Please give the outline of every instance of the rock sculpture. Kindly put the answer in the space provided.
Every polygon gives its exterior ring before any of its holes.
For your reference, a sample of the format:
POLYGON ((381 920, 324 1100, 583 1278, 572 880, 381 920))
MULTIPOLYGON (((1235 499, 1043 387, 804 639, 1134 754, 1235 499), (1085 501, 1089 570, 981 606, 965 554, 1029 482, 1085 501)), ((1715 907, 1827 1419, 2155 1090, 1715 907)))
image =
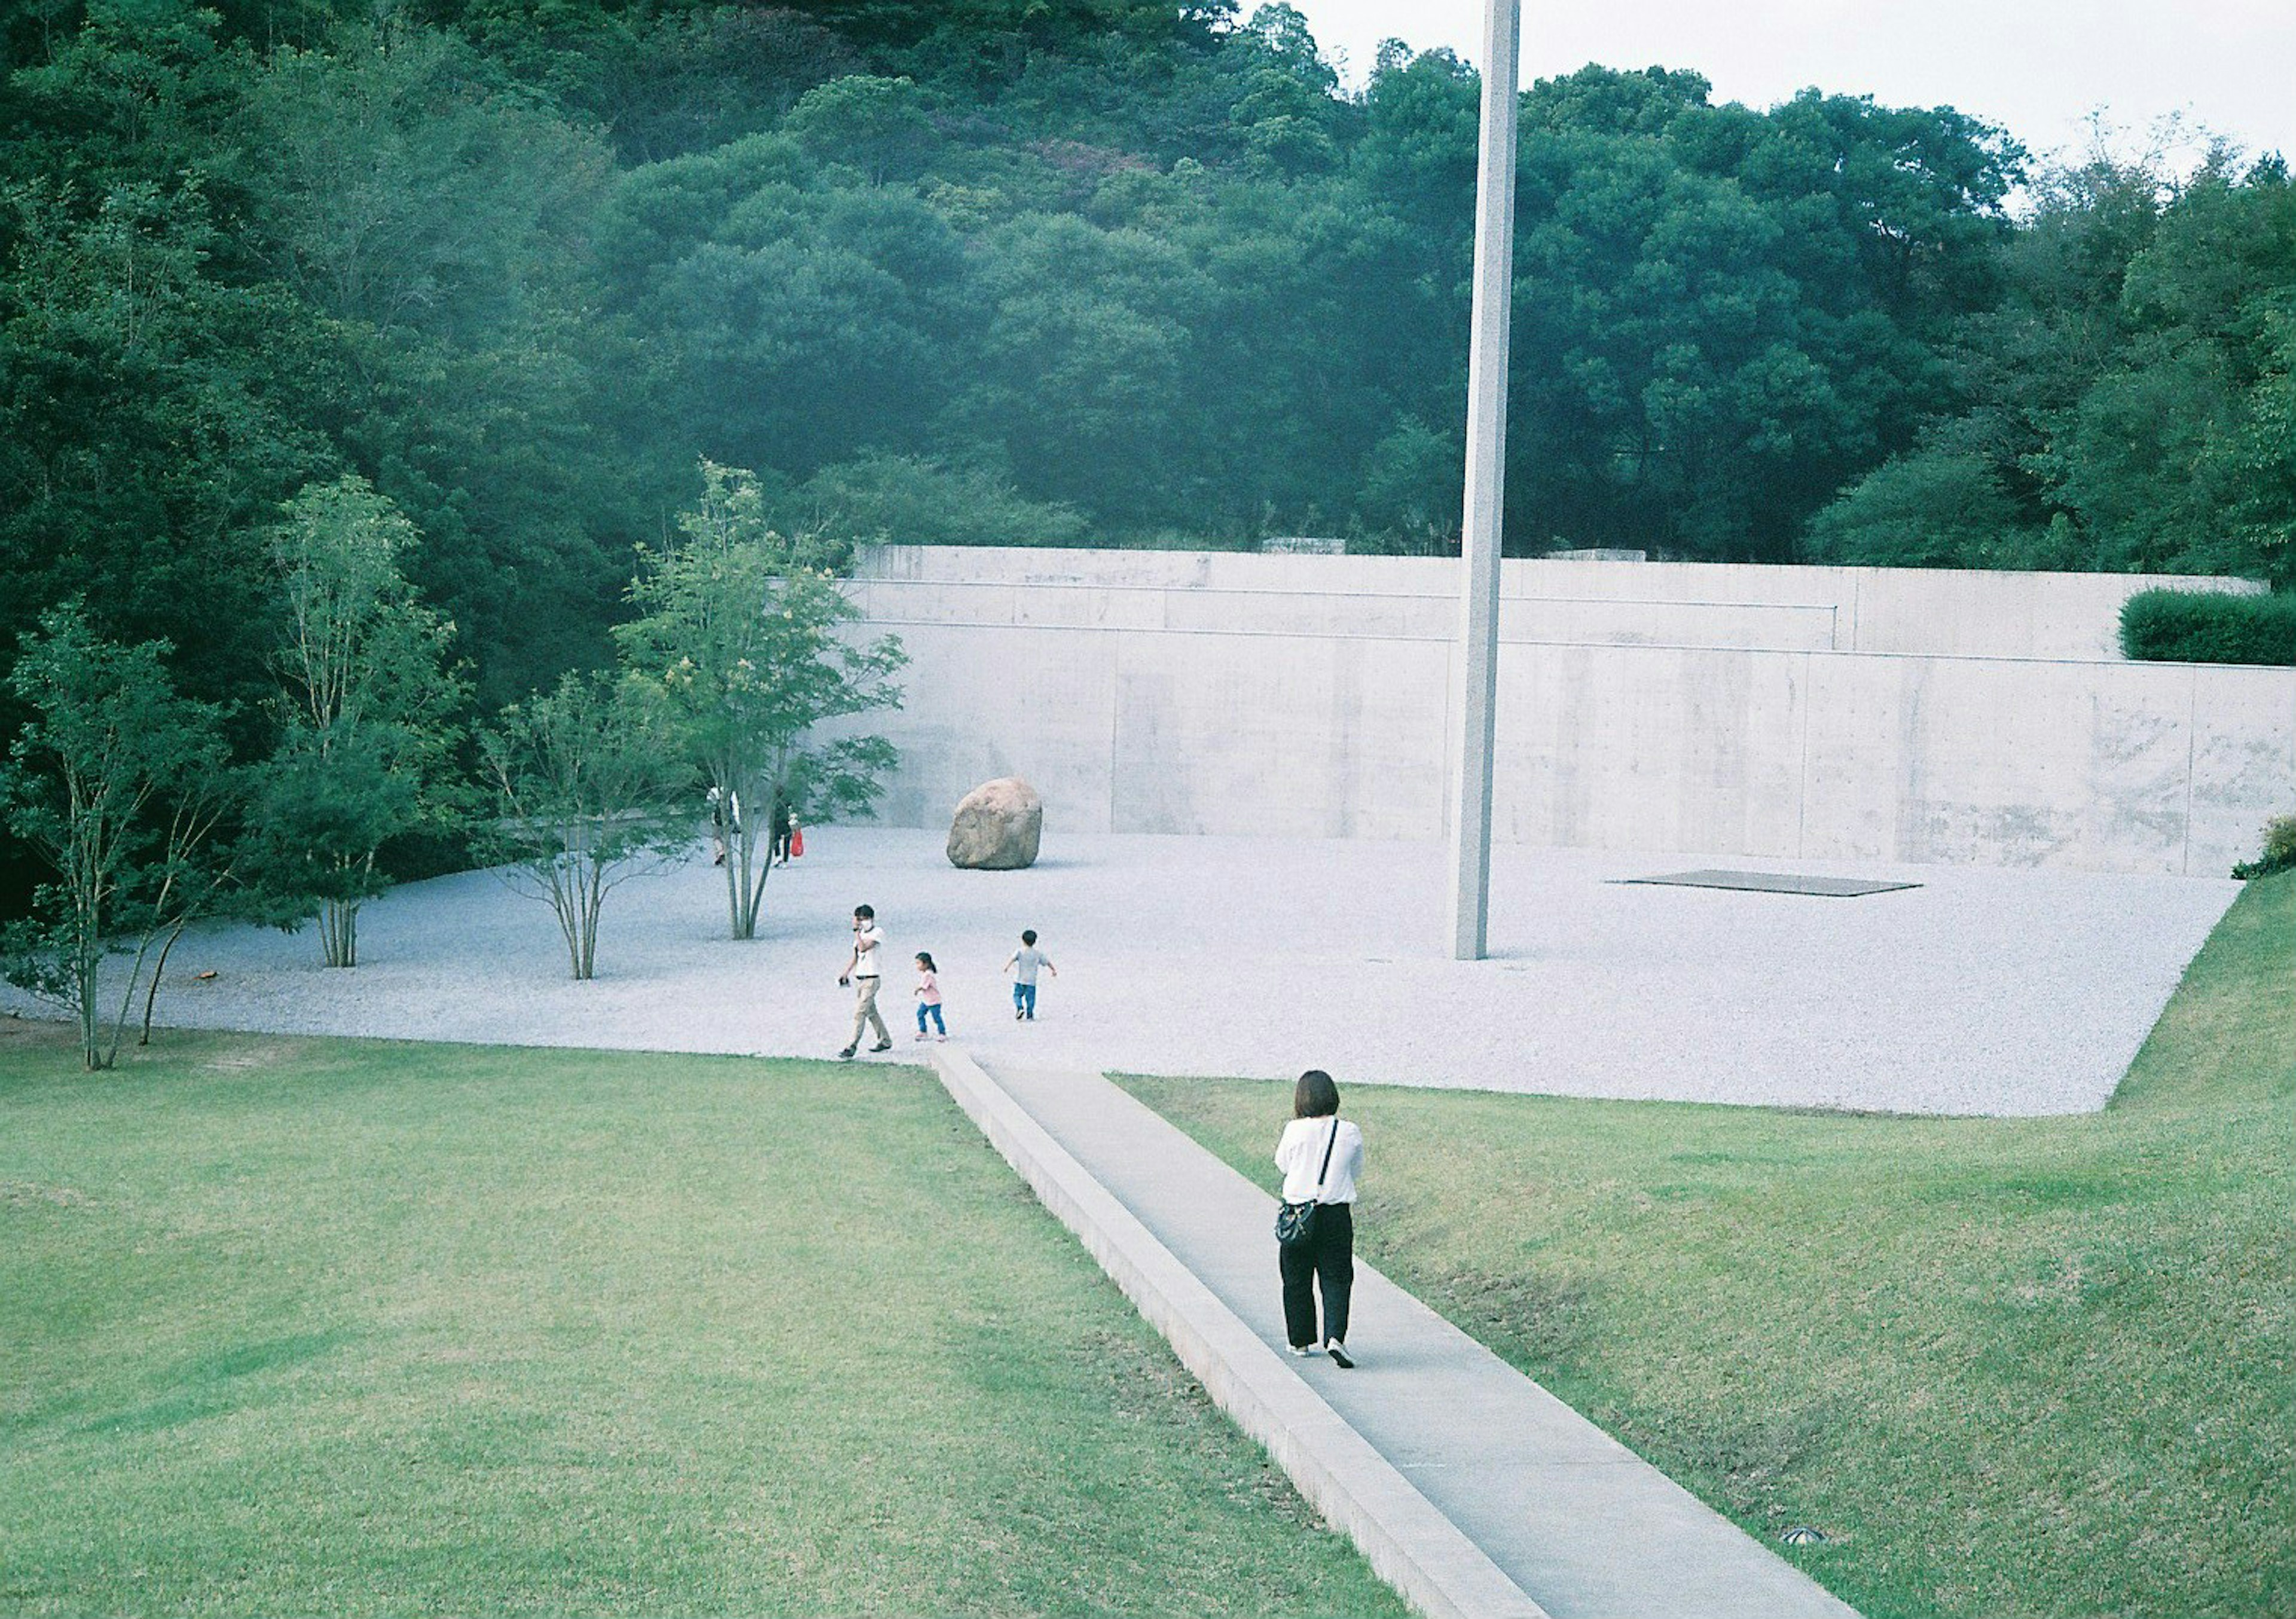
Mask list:
POLYGON ((965 796, 956 809, 946 849, 950 863, 963 869, 1010 870, 1031 866, 1038 854, 1042 822, 1042 799, 1033 788, 1018 778, 1004 778, 986 782, 965 796))

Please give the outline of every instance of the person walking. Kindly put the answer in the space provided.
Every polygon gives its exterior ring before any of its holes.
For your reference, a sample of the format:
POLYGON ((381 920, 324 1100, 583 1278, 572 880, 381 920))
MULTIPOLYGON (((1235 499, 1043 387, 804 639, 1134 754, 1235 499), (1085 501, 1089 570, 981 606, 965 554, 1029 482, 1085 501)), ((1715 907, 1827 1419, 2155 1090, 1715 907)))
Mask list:
POLYGON ((1016 1020, 1034 1020, 1039 970, 1058 976, 1057 969, 1044 953, 1037 948, 1037 934, 1032 929, 1023 929, 1021 945, 1004 965, 1004 969, 1013 975, 1013 995, 1016 1020))
POLYGON ((840 1060, 856 1057, 865 1026, 873 1027, 877 1040, 869 1049, 873 1052, 882 1052, 892 1049, 890 1031, 875 1003, 881 982, 880 956, 885 936, 876 924, 873 907, 863 904, 853 912, 854 952, 838 980, 840 986, 850 985, 856 988, 856 1007, 852 1034, 848 1045, 838 1053, 840 1060))
POLYGON ((917 1030, 914 1039, 921 1042, 926 1039, 928 1015, 936 1028, 939 1041, 945 1043, 947 1039, 941 993, 938 986, 936 966, 930 953, 919 953, 914 959, 920 980, 915 992, 918 998, 916 1011, 917 1030))
POLYGON ((1295 1084, 1293 1116, 1283 1131, 1274 1158, 1284 1173, 1281 1198, 1286 1205, 1313 1205, 1308 1233, 1296 1241, 1279 1241, 1279 1268, 1288 1344, 1293 1355, 1311 1356, 1322 1349, 1338 1368, 1351 1369, 1355 1363, 1345 1345, 1354 1270, 1352 1212, 1363 1157, 1363 1137, 1357 1125, 1339 1117, 1338 1087, 1326 1071, 1309 1068, 1295 1084), (1318 1334, 1316 1293, 1321 1294, 1322 1331, 1318 1334))

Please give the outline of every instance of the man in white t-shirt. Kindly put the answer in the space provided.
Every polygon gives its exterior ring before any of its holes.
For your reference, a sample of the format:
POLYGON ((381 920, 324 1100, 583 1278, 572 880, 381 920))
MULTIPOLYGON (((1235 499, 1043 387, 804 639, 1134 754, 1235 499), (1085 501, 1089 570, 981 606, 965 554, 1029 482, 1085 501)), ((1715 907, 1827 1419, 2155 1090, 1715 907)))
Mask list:
POLYGON ((876 1041, 869 1049, 875 1053, 893 1049, 889 1029, 875 1003, 881 985, 882 933, 875 924, 873 908, 866 904, 857 907, 853 916, 854 950, 838 981, 841 987, 851 984, 857 991, 852 1037, 839 1054, 840 1059, 852 1059, 859 1048, 865 1026, 873 1026, 876 1041))

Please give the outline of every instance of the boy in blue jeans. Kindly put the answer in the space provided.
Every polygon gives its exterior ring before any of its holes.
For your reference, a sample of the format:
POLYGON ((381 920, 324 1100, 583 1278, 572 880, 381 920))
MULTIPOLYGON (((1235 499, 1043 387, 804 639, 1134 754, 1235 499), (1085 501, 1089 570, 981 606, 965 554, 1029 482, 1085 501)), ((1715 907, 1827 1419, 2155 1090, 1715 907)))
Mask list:
POLYGON ((1032 928, 1022 932, 1021 946, 1004 965, 1007 971, 1013 974, 1013 995, 1016 1020, 1034 1020, 1038 972, 1040 969, 1057 977, 1057 969, 1044 953, 1036 948, 1037 936, 1032 928))

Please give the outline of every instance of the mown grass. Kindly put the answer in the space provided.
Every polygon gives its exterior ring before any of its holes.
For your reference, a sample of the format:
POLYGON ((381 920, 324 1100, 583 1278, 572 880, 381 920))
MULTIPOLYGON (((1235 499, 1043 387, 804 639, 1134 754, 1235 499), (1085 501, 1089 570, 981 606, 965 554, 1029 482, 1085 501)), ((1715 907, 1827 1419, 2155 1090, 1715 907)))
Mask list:
POLYGON ((1399 1603, 1213 1408, 1095 1269, 918 1069, 177 1034, 118 1074, 80 1075, 65 1043, 29 1024, 0 1025, 0 1612, 40 1614, 944 1614, 1402 1613, 1399 1603))
MULTIPOLYGON (((2097 1615, 2286 1617, 2296 1603, 2296 876, 2251 885, 2198 957, 2110 1109, 2093 1116, 2029 1121, 1915 1120, 1342 1085, 1369 1143, 1358 1241, 1380 1266, 1763 1539, 1805 1522, 1833 1538, 1787 1554, 1874 1619, 2097 1615)), ((1136 1080, 1136 1092, 1259 1180, 1287 1099, 1267 1086, 1234 1082, 1136 1080)), ((1351 1337, 1375 1355, 1378 1323, 1360 1321, 1351 1337)))

